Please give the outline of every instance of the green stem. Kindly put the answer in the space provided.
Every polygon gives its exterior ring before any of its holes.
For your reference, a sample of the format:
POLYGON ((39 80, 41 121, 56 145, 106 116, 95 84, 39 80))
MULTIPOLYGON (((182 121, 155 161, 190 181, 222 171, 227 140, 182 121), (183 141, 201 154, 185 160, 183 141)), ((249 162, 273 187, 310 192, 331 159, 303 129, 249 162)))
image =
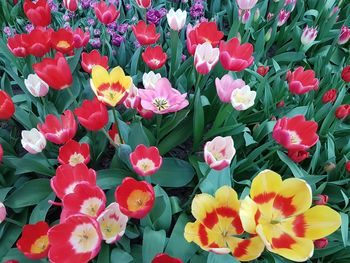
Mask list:
POLYGON ((116 145, 112 138, 110 136, 105 128, 102 128, 101 130, 105 135, 113 146, 116 148, 118 148, 118 145, 116 145))
POLYGON ((177 49, 179 37, 178 36, 178 32, 174 30, 171 29, 171 62, 170 73, 169 75, 171 79, 174 72, 175 72, 175 68, 177 57, 177 49))
POLYGON ((14 220, 10 218, 6 218, 5 221, 16 225, 20 227, 23 227, 25 225, 23 223, 19 222, 16 220, 14 220))
POLYGON ((121 143, 122 145, 124 142, 124 141, 122 137, 121 132, 119 128, 119 125, 116 111, 115 107, 112 107, 112 110, 115 123, 118 133, 121 143))
POLYGON ((158 144, 160 140, 160 131, 162 119, 162 114, 158 114, 156 117, 156 126, 157 140, 156 144, 158 145, 158 144))

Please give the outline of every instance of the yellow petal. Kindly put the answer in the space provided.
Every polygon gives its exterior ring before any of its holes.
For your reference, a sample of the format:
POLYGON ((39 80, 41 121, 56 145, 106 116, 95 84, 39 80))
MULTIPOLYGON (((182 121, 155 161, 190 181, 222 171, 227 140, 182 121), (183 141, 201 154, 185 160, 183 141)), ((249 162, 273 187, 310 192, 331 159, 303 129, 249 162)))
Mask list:
POLYGON ((216 203, 214 197, 208 194, 204 193, 195 196, 192 202, 192 206, 191 207, 193 216, 197 219, 197 220, 202 221, 206 219, 208 214, 214 214, 215 213, 216 203))
POLYGON ((215 199, 217 203, 217 206, 222 207, 228 207, 234 210, 234 211, 238 211, 240 206, 237 193, 236 192, 234 189, 228 186, 223 186, 217 190, 215 194, 215 199))
POLYGON ((241 206, 239 212, 240 217, 241 219, 242 225, 245 231, 252 234, 256 234, 256 231, 257 221, 259 221, 260 216, 260 212, 257 205, 252 199, 247 196, 244 200, 241 201, 241 206))
POLYGON ((312 192, 310 187, 304 180, 293 178, 288 179, 284 180, 281 186, 280 190, 276 196, 273 203, 273 218, 276 219, 291 217, 302 213, 309 209, 312 203, 312 192))
POLYGON ((227 241, 228 245, 230 248, 234 257, 241 261, 248 261, 253 260, 259 257, 263 251, 265 246, 259 236, 258 236, 248 239, 242 239, 234 237, 230 237, 227 241))
POLYGON ((99 65, 95 65, 92 69, 91 77, 93 85, 92 89, 96 89, 98 90, 101 85, 105 84, 109 85, 110 83, 110 77, 108 71, 103 67, 99 65))
POLYGON ((118 66, 114 68, 113 68, 110 73, 110 84, 114 83, 121 82, 121 81, 125 76, 123 69, 119 66, 118 66))

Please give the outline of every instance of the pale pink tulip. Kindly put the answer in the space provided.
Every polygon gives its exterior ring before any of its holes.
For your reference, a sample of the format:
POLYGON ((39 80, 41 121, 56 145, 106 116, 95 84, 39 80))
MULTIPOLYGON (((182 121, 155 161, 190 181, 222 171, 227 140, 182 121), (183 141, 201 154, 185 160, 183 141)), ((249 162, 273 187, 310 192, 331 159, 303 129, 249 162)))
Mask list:
POLYGON ((253 8, 256 4, 259 1, 257 0, 236 0, 237 3, 240 9, 245 10, 249 10, 253 8))
POLYGON ((171 8, 166 16, 167 17, 167 21, 169 25, 169 26, 172 30, 179 31, 183 28, 186 22, 187 14, 188 13, 184 10, 183 12, 181 9, 179 9, 175 11, 173 10, 175 9, 171 8))
POLYGON ((245 85, 245 86, 239 89, 234 89, 231 95, 231 103, 233 107, 234 108, 239 111, 242 111, 247 109, 253 106, 256 97, 256 93, 255 91, 251 91, 250 87, 247 85, 245 85))
POLYGON ((42 97, 46 95, 48 93, 49 89, 49 85, 41 79, 40 78, 38 75, 34 74, 30 74, 24 81, 26 87, 31 94, 35 97, 42 97))
POLYGON ((3 203, 1 201, 0 204, 0 223, 1 223, 6 219, 6 215, 7 215, 6 209, 3 203))
POLYGON ((221 170, 229 166, 236 152, 235 148, 234 147, 234 143, 232 137, 228 136, 226 137, 216 136, 212 141, 208 141, 205 145, 204 150, 204 157, 205 161, 210 167, 211 168, 215 170, 221 170))
POLYGON ((350 38, 350 28, 344 25, 341 28, 341 32, 339 37, 338 44, 342 45, 348 42, 350 38))
POLYGON ((310 29, 306 24, 306 26, 303 31, 301 38, 301 42, 303 45, 307 45, 310 44, 316 39, 318 32, 317 28, 310 27, 310 29))
POLYGON ((245 82, 241 79, 238 79, 234 80, 229 74, 225 74, 221 79, 217 78, 215 80, 215 84, 217 92, 218 95, 221 101, 225 103, 230 103, 231 99, 231 95, 233 91, 233 90, 241 88, 245 86, 245 82))
POLYGON ((21 143, 24 149, 26 149, 29 153, 34 154, 40 153, 46 146, 46 139, 44 135, 39 131, 35 128, 32 128, 32 129, 28 131, 26 130, 22 131, 21 135, 22 135, 21 143))
POLYGON ((194 57, 194 61, 195 67, 198 73, 203 74, 203 75, 208 74, 217 63, 219 59, 219 55, 220 53, 219 48, 213 48, 211 44, 207 42, 205 42, 205 43, 197 45, 194 57))
POLYGON ((279 14, 277 26, 281 26, 284 25, 290 16, 290 12, 285 11, 287 10, 282 9, 279 14))

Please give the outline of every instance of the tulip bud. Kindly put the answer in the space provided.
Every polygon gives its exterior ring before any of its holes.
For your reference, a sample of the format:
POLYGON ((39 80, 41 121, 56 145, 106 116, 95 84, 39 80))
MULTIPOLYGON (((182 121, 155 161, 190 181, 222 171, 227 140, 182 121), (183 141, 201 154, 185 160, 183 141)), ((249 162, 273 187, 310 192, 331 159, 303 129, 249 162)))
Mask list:
POLYGON ((324 170, 328 173, 332 171, 336 168, 336 165, 334 163, 330 162, 331 163, 327 163, 324 167, 324 170))
POLYGON ((308 158, 309 156, 309 152, 308 152, 304 150, 289 150, 288 153, 288 157, 296 163, 298 163, 308 158))
POLYGON ((346 82, 350 82, 350 65, 348 66, 346 66, 342 71, 341 75, 342 79, 346 82))
POLYGON ((338 106, 335 112, 335 115, 337 119, 342 119, 347 117, 350 113, 350 105, 346 104, 338 106))
POLYGON ((204 150, 204 157, 205 161, 210 167, 211 168, 215 170, 221 170, 229 166, 236 152, 235 148, 234 147, 234 143, 232 137, 228 136, 226 137, 216 136, 212 141, 208 141, 205 145, 204 150))
POLYGON ((79 4, 78 0, 63 0, 63 4, 66 9, 72 12, 75 12, 78 8, 78 2, 79 4))
POLYGON ((317 195, 318 200, 315 201, 315 204, 318 205, 326 205, 328 201, 329 198, 328 195, 324 195, 318 194, 320 195, 317 195))
POLYGON ((181 9, 176 10, 176 13, 173 8, 171 8, 166 16, 167 17, 167 21, 169 25, 169 26, 172 30, 179 31, 183 28, 186 22, 187 14, 188 13, 184 10, 183 12, 181 9))
POLYGON ((36 74, 30 74, 24 81, 26 87, 31 94, 35 97, 42 97, 46 95, 48 93, 49 89, 49 85, 45 82, 36 74))
POLYGON ((34 154, 40 153, 46 146, 46 140, 44 135, 35 128, 33 128, 29 131, 22 131, 22 138, 21 143, 24 149, 26 149, 29 153, 34 154))
POLYGON ((265 34, 264 40, 266 41, 264 42, 268 42, 270 40, 272 32, 272 28, 270 28, 265 34))
POLYGON ((327 247, 328 243, 328 239, 326 238, 320 238, 322 239, 315 240, 314 243, 315 247, 319 249, 321 249, 327 247))
POLYGON ((256 71, 259 75, 264 76, 268 73, 269 69, 269 68, 268 66, 264 67, 266 66, 259 66, 256 71))
POLYGON ((348 173, 350 173, 350 160, 348 160, 345 165, 345 168, 348 173))
POLYGON ((303 45, 307 45, 310 44, 316 39, 318 32, 317 28, 310 27, 306 26, 303 31, 301 38, 301 42, 303 45))
POLYGON ((136 0, 137 5, 141 8, 147 9, 148 8, 151 6, 151 0, 136 0))
POLYGON ((338 44, 342 45, 348 42, 350 38, 350 28, 344 25, 341 28, 341 32, 338 40, 338 44))
POLYGON ((260 12, 259 8, 257 8, 254 15, 254 22, 257 22, 260 16, 260 12))
POLYGON ((6 219, 6 215, 7 215, 6 209, 3 203, 1 201, 0 203, 0 224, 6 219))
POLYGON ((4 91, 0 90, 0 120, 7 120, 11 118, 15 112, 15 107, 11 97, 4 91))
POLYGON ((3 149, 1 143, 0 146, 0 162, 2 162, 3 154, 4 154, 3 149))
POLYGON ((337 94, 337 90, 335 89, 331 89, 324 93, 324 94, 322 98, 323 103, 334 102, 336 100, 337 94))
POLYGON ((203 43, 205 44, 201 44, 197 45, 194 57, 194 61, 195 67, 198 73, 203 75, 208 74, 211 70, 217 63, 219 59, 219 55, 220 53, 219 48, 213 48, 211 44, 207 42, 203 43))
POLYGON ((285 11, 287 10, 282 9, 279 14, 277 26, 281 26, 284 25, 290 16, 290 12, 285 11))
POLYGON ((285 105, 285 104, 284 100, 281 101, 276 104, 277 109, 278 108, 286 106, 285 105))
POLYGON ((250 10, 239 10, 239 14, 241 18, 243 24, 245 24, 249 21, 251 14, 250 10))

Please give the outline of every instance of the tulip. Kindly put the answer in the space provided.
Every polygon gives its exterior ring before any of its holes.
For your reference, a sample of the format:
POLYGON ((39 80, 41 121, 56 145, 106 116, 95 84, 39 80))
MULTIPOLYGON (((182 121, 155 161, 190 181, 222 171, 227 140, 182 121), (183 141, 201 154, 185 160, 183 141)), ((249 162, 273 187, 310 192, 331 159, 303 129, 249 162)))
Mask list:
POLYGON ((246 24, 249 20, 251 15, 251 11, 249 10, 243 10, 239 9, 238 12, 239 10, 239 17, 240 17, 243 24, 246 24))
POLYGON ((51 44, 52 48, 53 48, 59 52, 61 52, 64 54, 69 54, 74 48, 74 42, 73 33, 70 29, 60 28, 57 32, 53 32, 51 35, 51 44))
POLYGON ((6 219, 6 215, 7 215, 6 209, 3 203, 1 201, 0 203, 0 224, 6 219))
POLYGON ((91 131, 96 131, 104 128, 104 127, 108 122, 108 114, 107 107, 96 98, 92 99, 94 100, 84 100, 81 107, 75 109, 74 112, 82 126, 91 131))
POLYGON ((122 68, 118 66, 112 69, 110 73, 103 67, 99 65, 97 65, 92 68, 92 72, 90 81, 90 85, 98 100, 109 105, 110 106, 115 107, 118 103, 122 103, 127 96, 129 90, 133 85, 131 76, 126 76, 122 68))
POLYGON ((160 253, 156 255, 151 262, 152 263, 183 263, 183 261, 181 259, 172 257, 165 253, 160 253))
POLYGON ((144 73, 142 79, 143 85, 145 89, 152 89, 154 90, 156 86, 157 81, 160 79, 161 79, 161 77, 160 73, 155 74, 153 71, 151 71, 147 73, 144 73))
POLYGON ((341 28, 341 32, 339 36, 338 43, 338 44, 342 45, 348 42, 350 38, 350 28, 344 25, 341 28))
POLYGON ((11 118, 15 112, 15 107, 11 97, 4 91, 0 90, 0 120, 7 120, 11 118))
POLYGON ((151 6, 151 0, 136 0, 137 5, 141 8, 147 9, 148 8, 151 6))
POLYGON ((33 65, 33 68, 36 74, 51 87, 56 90, 61 90, 67 88, 72 84, 73 80, 72 74, 68 63, 65 57, 60 53, 56 53, 55 58, 45 58, 40 62, 33 65))
POLYGON ((335 113, 335 117, 338 119, 343 119, 350 115, 350 104, 343 104, 345 105, 341 105, 337 107, 335 113))
POLYGON ((253 63, 254 59, 252 55, 253 51, 253 44, 247 43, 240 45, 240 42, 238 38, 233 38, 227 42, 221 41, 220 46, 220 61, 224 68, 227 70, 238 72, 243 70, 248 67, 253 63))
POLYGON ((24 149, 26 149, 29 153, 34 154, 41 153, 46 146, 46 140, 44 135, 35 128, 33 128, 29 131, 22 131, 21 136, 22 136, 21 143, 24 149))
POLYGON ((140 144, 135 149, 130 155, 129 158, 134 170, 138 175, 143 176, 149 176, 156 173, 158 171, 162 164, 162 157, 161 157, 157 148, 153 146, 148 148, 144 145, 140 144))
POLYGON ((324 96, 323 94, 322 99, 323 103, 334 102, 336 100, 337 96, 337 90, 335 89, 331 89, 324 93, 324 96))
POLYGON ((76 28, 73 32, 73 42, 74 48, 78 48, 85 47, 88 43, 90 39, 90 35, 89 31, 84 32, 81 28, 76 28))
POLYGON ((72 139, 75 135, 77 130, 77 124, 74 118, 73 114, 70 110, 66 110, 60 117, 60 120, 54 115, 50 114, 46 116, 45 123, 37 125, 38 130, 43 133, 46 139, 56 144, 63 144, 67 142, 72 139))
POLYGON ((288 71, 286 77, 289 84, 289 89, 291 93, 299 95, 304 94, 312 90, 316 90, 318 89, 319 81, 315 76, 315 72, 312 70, 305 70, 305 72, 303 67, 298 67, 294 72, 288 71))
POLYGON ((58 160, 60 164, 68 164, 72 166, 75 166, 81 163, 88 164, 90 160, 90 148, 89 144, 85 143, 80 143, 76 141, 72 140, 71 140, 59 148, 59 151, 58 160))
POLYGON ((17 57, 26 57, 28 54, 23 38, 24 35, 22 34, 17 34, 12 37, 9 37, 7 42, 7 46, 12 53, 17 57))
POLYGON ((285 105, 285 104, 284 100, 281 101, 276 104, 277 109, 278 108, 286 106, 285 105))
POLYGON ((316 39, 318 32, 317 28, 310 27, 310 28, 306 25, 301 36, 301 43, 304 45, 308 45, 310 44, 316 39))
POLYGON ((35 2, 33 2, 30 0, 25 0, 23 6, 24 13, 25 13, 28 18, 34 26, 39 26, 44 27, 48 26, 51 22, 51 10, 47 1, 45 0, 39 0, 35 2))
POLYGON ((217 63, 219 59, 219 48, 213 48, 211 44, 207 42, 206 43, 197 45, 194 57, 194 61, 195 67, 198 73, 203 75, 208 74, 217 63))
POLYGON ((108 65, 108 57, 106 56, 101 56, 98 50, 95 49, 90 52, 91 53, 82 52, 81 59, 81 65, 84 71, 90 74, 91 74, 92 70, 92 69, 95 65, 99 65, 108 70, 109 66, 108 65))
POLYGON ((38 75, 34 74, 30 74, 24 81, 26 87, 31 94, 35 97, 41 97, 45 96, 48 92, 49 91, 49 87, 47 83, 46 83, 41 79, 40 79, 38 75))
POLYGON ((238 79, 234 80, 229 74, 225 74, 221 79, 217 78, 215 80, 215 84, 217 92, 218 95, 221 101, 225 103, 230 103, 231 101, 231 95, 233 91, 233 90, 242 88, 246 85, 244 81, 242 79, 238 79))
POLYGON ((150 89, 139 89, 139 95, 141 99, 141 105, 143 109, 150 111, 157 114, 164 114, 169 113, 176 112, 186 107, 190 103, 186 99, 187 94, 182 94, 176 89, 172 88, 171 84, 167 78, 162 78, 157 81, 156 87, 154 90, 150 89))
POLYGON ((161 46, 158 45, 154 47, 148 46, 142 54, 142 58, 146 65, 153 70, 155 70, 161 68, 165 63, 167 59, 167 54, 164 52, 163 51, 161 46))
POLYGON ((171 29, 175 31, 180 31, 184 26, 186 22, 187 14, 188 13, 184 10, 183 12, 181 9, 176 10, 176 13, 172 7, 167 14, 167 16, 166 14, 168 24, 171 29))
POLYGON ((268 66, 264 67, 266 66, 259 66, 256 71, 259 75, 264 76, 268 73, 269 69, 269 68, 268 66))
POLYGON ((46 30, 42 28, 35 28, 28 34, 24 34, 22 38, 24 46, 26 47, 26 50, 28 54, 38 57, 42 57, 43 56, 50 51, 51 44, 50 43, 51 38, 52 30, 46 30))
POLYGON ((265 34, 264 38, 265 42, 268 42, 270 40, 272 32, 272 28, 270 28, 265 34))
MULTIPOLYGON (((131 89, 130 89, 127 97, 126 98, 123 103, 126 108, 138 109, 136 108, 140 105, 140 100, 141 100, 138 94, 138 88, 134 85, 132 85, 131 89)), ((144 74, 146 74, 145 72, 144 74)))
POLYGON ((160 36, 160 34, 156 32, 156 27, 153 23, 148 25, 142 20, 140 20, 137 24, 132 26, 132 30, 137 40, 140 45, 150 45, 154 44, 159 40, 160 36))
POLYGON ((65 8, 71 12, 75 12, 78 8, 79 1, 77 0, 63 0, 63 4, 65 8))
POLYGON ((259 1, 257 0, 236 0, 237 3, 239 8, 243 10, 249 10, 253 8, 256 4, 259 1))
POLYGON ((350 172, 350 160, 348 160, 345 165, 345 169, 349 174, 350 172))
POLYGON ((284 146, 287 150, 305 150, 305 151, 315 145, 319 139, 319 138, 316 132, 318 127, 317 122, 311 121, 306 121, 304 115, 297 115, 291 118, 285 117, 278 120, 273 129, 272 137, 280 144, 284 146))
POLYGON ((119 10, 118 12, 115 6, 116 5, 111 4, 108 6, 104 1, 100 1, 102 2, 95 3, 94 8, 95 14, 98 20, 102 23, 106 25, 113 23, 119 16, 120 12, 119 10))
POLYGON ((231 103, 234 108, 239 111, 242 111, 247 109, 254 105, 254 101, 256 97, 256 93, 255 91, 251 91, 250 86, 246 85, 239 89, 234 89, 231 95, 231 103))
POLYGON ((282 9, 279 13, 277 26, 281 26, 284 25, 290 16, 290 12, 285 11, 287 10, 282 9))
POLYGON ((318 205, 326 205, 329 199, 328 195, 324 195, 321 194, 317 195, 318 200, 315 201, 315 204, 318 205))
POLYGON ((111 137, 113 141, 116 145, 120 145, 122 143, 121 141, 117 127, 115 124, 112 124, 111 128, 108 132, 109 136, 111 137))
POLYGON ((319 249, 322 249, 328 246, 328 239, 326 238, 322 238, 314 241, 314 246, 319 249))
POLYGON ((342 79, 346 82, 350 82, 350 65, 348 66, 346 66, 342 71, 341 75, 342 79))
POLYGON ((309 156, 309 152, 308 152, 304 150, 289 150, 288 153, 289 158, 295 162, 296 163, 298 163, 308 158, 309 156))
POLYGON ((234 147, 234 143, 232 137, 229 136, 225 137, 217 136, 211 141, 209 141, 205 144, 204 149, 204 157, 205 161, 209 166, 211 168, 215 170, 221 170, 229 166, 236 152, 235 148, 234 147))

